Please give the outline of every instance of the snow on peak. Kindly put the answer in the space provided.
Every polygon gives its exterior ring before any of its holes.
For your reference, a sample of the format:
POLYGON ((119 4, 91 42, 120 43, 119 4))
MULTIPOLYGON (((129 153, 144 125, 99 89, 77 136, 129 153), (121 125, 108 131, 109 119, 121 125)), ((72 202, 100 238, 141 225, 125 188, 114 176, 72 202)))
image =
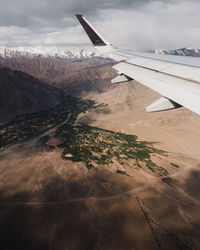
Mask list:
POLYGON ((0 56, 5 58, 8 57, 12 57, 21 55, 26 56, 34 56, 39 57, 37 56, 47 57, 60 58, 73 59, 86 58, 90 58, 102 55, 95 51, 93 47, 53 47, 45 47, 39 46, 37 47, 0 47, 0 56))
POLYGON ((168 55, 172 55, 187 56, 193 56, 200 57, 200 49, 194 48, 183 48, 179 49, 172 50, 168 49, 156 49, 152 52, 156 54, 168 55))

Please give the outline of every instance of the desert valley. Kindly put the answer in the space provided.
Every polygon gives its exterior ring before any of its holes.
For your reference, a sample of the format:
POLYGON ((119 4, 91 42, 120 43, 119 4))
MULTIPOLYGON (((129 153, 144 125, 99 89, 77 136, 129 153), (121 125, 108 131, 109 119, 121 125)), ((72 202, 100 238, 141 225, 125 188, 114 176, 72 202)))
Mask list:
POLYGON ((163 112, 147 113, 144 109, 160 96, 155 92, 134 81, 116 84, 110 82, 117 75, 113 67, 114 61, 92 54, 67 54, 67 56, 38 55, 15 52, 3 52, 0 57, 0 221, 1 249, 74 250, 106 249, 125 250, 166 249, 200 250, 200 189, 199 185, 200 179, 200 116, 184 108, 180 108, 163 112))

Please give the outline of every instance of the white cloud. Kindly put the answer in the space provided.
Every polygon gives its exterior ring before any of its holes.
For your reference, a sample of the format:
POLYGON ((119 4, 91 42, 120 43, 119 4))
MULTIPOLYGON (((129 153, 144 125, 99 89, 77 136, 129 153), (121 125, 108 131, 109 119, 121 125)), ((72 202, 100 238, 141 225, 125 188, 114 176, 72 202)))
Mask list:
POLYGON ((13 43, 14 45, 15 41, 22 41, 24 38, 29 36, 29 31, 25 28, 24 28, 13 26, 8 27, 4 26, 0 26, 0 44, 4 46, 6 46, 13 43))
POLYGON ((38 30, 33 31, 23 28, 13 26, 9 27, 0 27, 0 41, 1 41, 0 45, 8 47, 27 46, 42 46, 65 45, 73 45, 88 44, 88 40, 84 33, 82 33, 82 28, 78 25, 74 27, 64 28, 58 28, 50 27, 38 30))

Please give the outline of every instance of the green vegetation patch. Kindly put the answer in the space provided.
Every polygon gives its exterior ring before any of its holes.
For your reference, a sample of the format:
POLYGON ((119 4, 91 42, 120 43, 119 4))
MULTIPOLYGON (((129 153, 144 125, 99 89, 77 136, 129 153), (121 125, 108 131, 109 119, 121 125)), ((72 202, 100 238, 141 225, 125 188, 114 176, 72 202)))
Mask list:
MULTIPOLYGON (((44 111, 23 115, 17 116, 11 121, 4 125, 0 126, 0 148, 11 144, 23 142, 27 141, 37 136, 38 136, 54 127, 59 125, 67 119, 69 114, 71 114, 71 121, 75 122, 78 114, 94 107, 95 103, 94 101, 83 101, 77 98, 70 96, 64 96, 62 102, 54 108, 44 111)), ((43 139, 46 140, 46 138, 43 139)))
POLYGON ((137 140, 137 136, 128 134, 118 133, 108 130, 90 126, 83 124, 75 125, 74 121, 70 119, 68 123, 61 126, 57 129, 56 133, 56 137, 60 138, 65 141, 60 146, 64 148, 62 155, 62 159, 70 160, 76 162, 84 162, 88 168, 92 168, 95 164, 103 165, 107 165, 111 163, 117 162, 124 166, 128 164, 130 159, 136 160, 136 164, 140 167, 142 162, 146 164, 151 171, 160 175, 163 176, 167 174, 166 170, 160 167, 156 166, 156 164, 151 161, 151 154, 154 153, 160 154, 164 154, 166 152, 154 148, 152 143, 145 142, 141 142, 137 140))
POLYGON ((126 172, 126 171, 117 170, 116 173, 124 175, 129 176, 126 172))
POLYGON ((175 164, 176 163, 171 163, 172 166, 176 168, 179 168, 179 165, 175 164))
POLYGON ((172 186, 176 183, 175 182, 172 178, 168 177, 165 177, 161 179, 162 181, 170 186, 172 186))
POLYGON ((99 108, 103 108, 108 106, 108 104, 101 103, 99 104, 93 104, 93 108, 96 108, 94 109, 99 108))
MULTIPOLYGON (((139 169, 145 166, 152 171, 152 172, 161 176, 167 176, 167 171, 163 168, 156 165, 151 159, 151 154, 165 154, 165 152, 155 148, 153 142, 138 141, 137 136, 129 134, 119 133, 112 131, 90 126, 83 124, 77 124, 76 120, 79 114, 91 109, 95 109, 107 106, 103 104, 96 104, 93 100, 83 101, 81 99, 70 96, 65 96, 62 103, 49 110, 26 115, 18 116, 10 122, 0 127, 0 148, 17 142, 23 142, 36 137, 53 128, 56 128, 54 137, 60 139, 60 143, 58 147, 63 148, 62 157, 65 160, 70 160, 74 162, 84 162, 88 169, 94 168, 97 165, 106 165, 117 162, 125 166, 130 165, 130 159, 134 160, 134 165, 139 169)), ((48 136, 43 136, 40 140, 41 144, 44 146, 50 137, 48 136)), ((126 172, 118 172, 120 174, 125 174, 126 172)), ((53 149, 55 146, 48 146, 53 149)))

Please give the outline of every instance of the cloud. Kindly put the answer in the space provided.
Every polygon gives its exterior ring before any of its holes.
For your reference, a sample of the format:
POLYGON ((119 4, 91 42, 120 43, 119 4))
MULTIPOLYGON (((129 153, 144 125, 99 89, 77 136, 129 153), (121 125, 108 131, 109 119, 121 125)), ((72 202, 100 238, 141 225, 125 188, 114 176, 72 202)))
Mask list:
POLYGON ((138 2, 138 0, 100 0, 102 1, 96 0, 49 0, 36 1, 24 0, 1 0, 0 17, 0 25, 7 26, 14 25, 24 27, 37 27, 40 25, 40 21, 48 23, 49 25, 60 26, 64 23, 62 23, 63 18, 73 15, 79 12, 86 14, 92 13, 95 14, 96 10, 101 9, 115 8, 119 8, 127 6, 128 7, 134 3, 138 2))
POLYGON ((67 45, 90 44, 90 43, 74 16, 75 13, 84 13, 88 18, 106 38, 116 45, 127 48, 138 50, 147 50, 155 48, 177 48, 186 46, 189 47, 200 47, 200 28, 199 23, 200 9, 200 5, 199 1, 191 0, 190 2, 185 0, 166 1, 146 0, 141 1, 133 0, 81 0, 56 0, 29 1, 27 0, 0 0, 1 4, 0 15, 0 37, 1 45, 8 46, 38 46, 67 45))
POLYGON ((196 47, 200 48, 200 27, 199 23, 200 13, 200 2, 191 1, 189 2, 185 1, 177 2, 176 4, 172 3, 167 4, 159 1, 146 4, 137 9, 121 10, 107 10, 99 11, 99 20, 95 23, 99 30, 102 30, 108 40, 117 45, 123 47, 129 47, 130 49, 145 50, 156 48, 169 48, 192 47, 196 47), (100 20, 104 20, 102 23, 100 20))
POLYGON ((84 45, 88 45, 88 40, 84 33, 82 35, 82 27, 78 26, 74 27, 62 28, 49 28, 31 31, 29 30, 30 29, 12 26, 10 27, 0 27, 0 46, 10 47, 29 46, 27 47, 34 46, 70 46, 75 45, 73 46, 84 45))

